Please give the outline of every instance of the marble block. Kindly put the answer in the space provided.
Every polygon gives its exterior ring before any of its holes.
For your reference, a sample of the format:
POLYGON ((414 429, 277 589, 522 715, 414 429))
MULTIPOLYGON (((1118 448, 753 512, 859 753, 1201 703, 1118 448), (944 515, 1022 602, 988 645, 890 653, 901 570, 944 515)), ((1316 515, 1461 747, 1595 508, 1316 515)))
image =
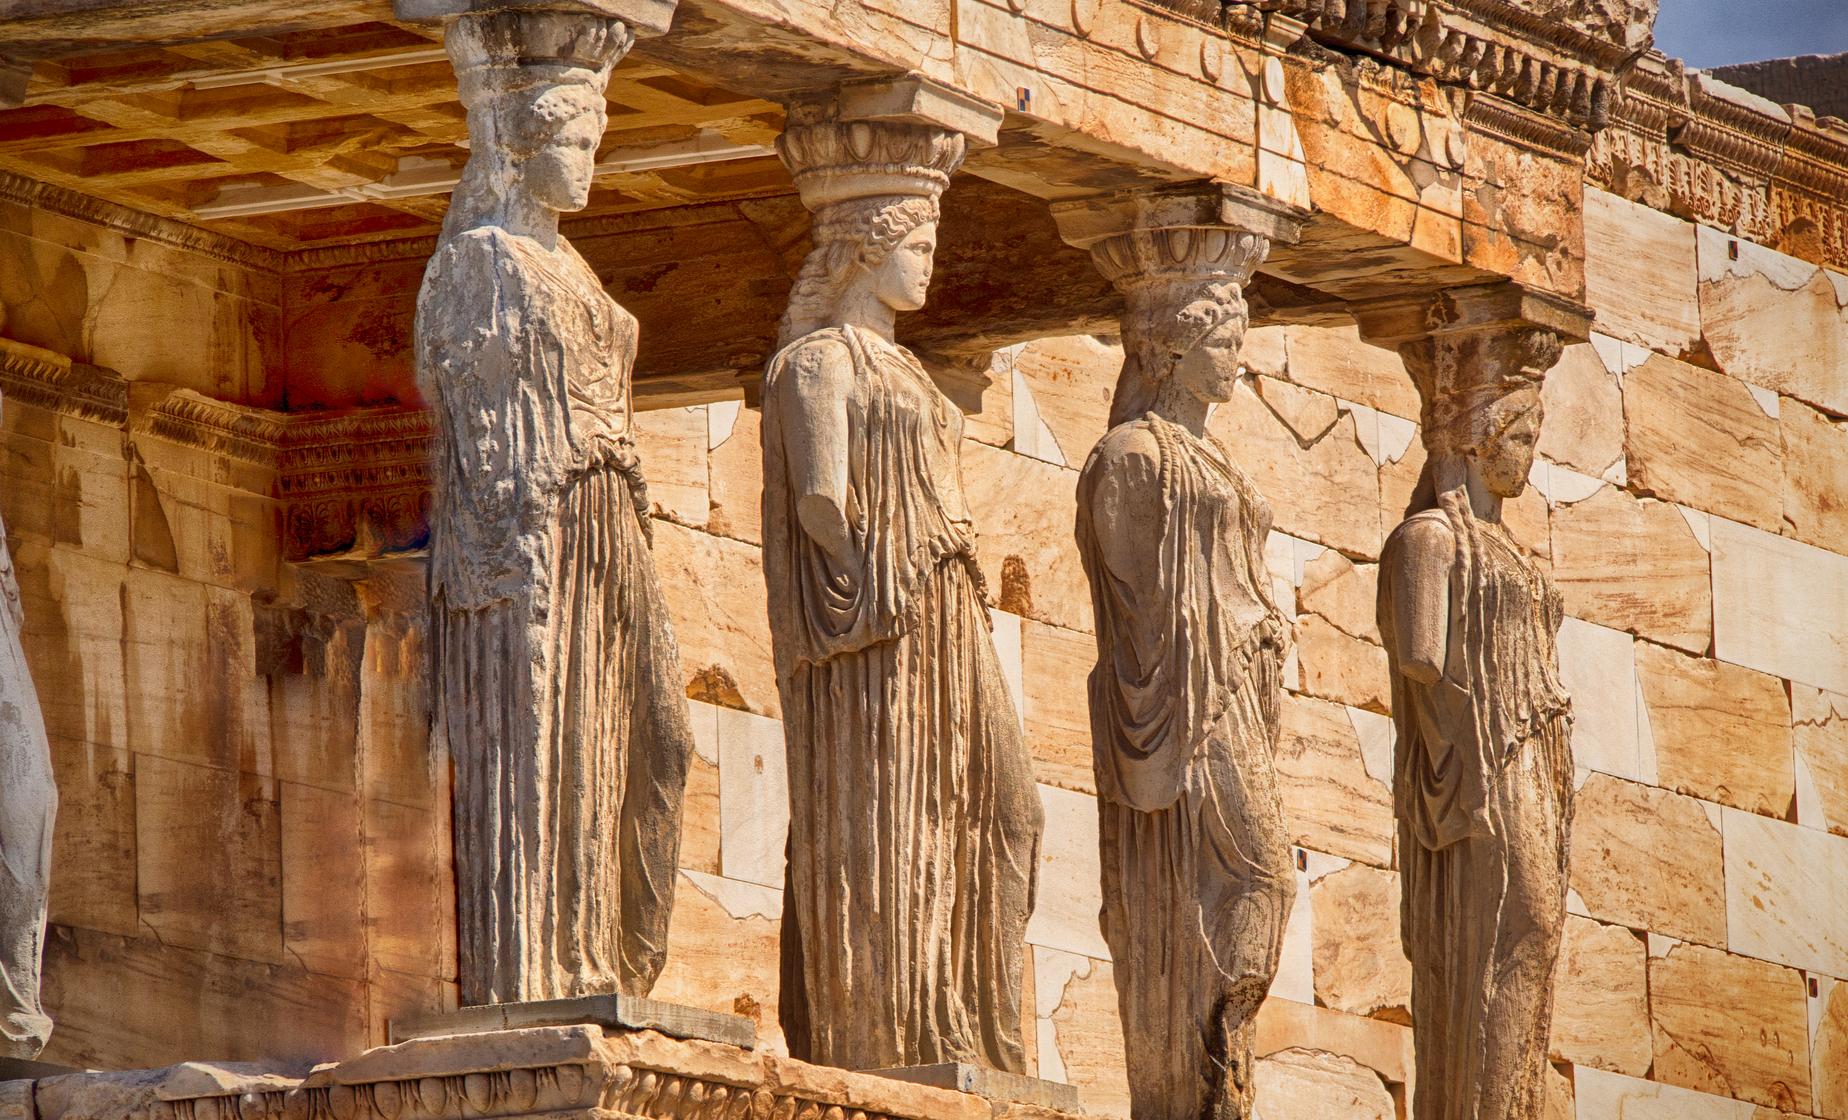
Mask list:
POLYGON ((394 1044, 416 1039, 533 1028, 583 1025, 656 1031, 669 1037, 717 1042, 749 1049, 756 1045, 755 1026, 746 1017, 639 997, 613 993, 572 998, 466 1007, 450 1013, 391 1020, 390 1037, 394 1044))
POLYGON ((867 1072, 900 1081, 960 1091, 993 1100, 1045 1107, 1068 1113, 1083 1112, 1078 1088, 1074 1085, 990 1069, 965 1062, 946 1062, 932 1064, 881 1069, 867 1072))

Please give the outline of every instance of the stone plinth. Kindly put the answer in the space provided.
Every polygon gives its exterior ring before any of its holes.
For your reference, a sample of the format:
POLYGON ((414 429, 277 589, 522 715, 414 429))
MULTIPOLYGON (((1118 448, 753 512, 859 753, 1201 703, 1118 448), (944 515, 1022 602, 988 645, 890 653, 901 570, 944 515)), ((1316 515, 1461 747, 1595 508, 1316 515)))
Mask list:
POLYGON ((674 1038, 718 1042, 751 1050, 756 1044, 755 1025, 746 1017, 645 998, 612 993, 572 998, 466 1007, 454 1012, 391 1021, 390 1038, 393 1043, 440 1036, 480 1034, 530 1028, 584 1025, 656 1032, 674 1038))
POLYGON ((300 1068, 190 1064, 165 1070, 74 1074, 38 1080, 7 1120, 327 1120, 474 1120, 523 1117, 582 1120, 618 1115, 635 1120, 781 1120, 842 1114, 874 1120, 1056 1120, 1072 1113, 867 1073, 851 1072, 711 1042, 672 1039, 656 1031, 609 1029, 593 1024, 541 1027, 418 1038, 317 1067, 302 1077, 300 1068))
POLYGON ((1078 1113, 1083 1111, 1078 1089, 1074 1085, 994 1070, 964 1062, 948 1062, 933 1064, 891 1068, 873 1071, 879 1076, 914 1084, 950 1089, 983 1097, 993 1101, 1031 1105, 1068 1113, 1078 1113))

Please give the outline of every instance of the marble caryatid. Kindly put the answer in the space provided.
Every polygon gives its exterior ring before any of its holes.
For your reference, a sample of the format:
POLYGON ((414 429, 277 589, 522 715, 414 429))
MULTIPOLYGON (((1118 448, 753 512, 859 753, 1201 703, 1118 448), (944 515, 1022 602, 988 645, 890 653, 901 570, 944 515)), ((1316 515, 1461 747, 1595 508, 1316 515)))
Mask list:
POLYGON ((1559 682, 1555 638, 1563 617, 1562 599, 1545 572, 1503 527, 1502 505, 1522 492, 1532 465, 1541 419, 1541 380, 1562 351, 1555 329, 1502 315, 1503 292, 1447 293, 1419 316, 1426 328, 1398 347, 1423 398, 1422 429, 1429 459, 1407 519, 1388 537, 1381 558, 1378 619, 1390 666, 1396 731, 1394 794, 1402 875, 1402 942, 1413 967, 1412 1014, 1417 1032, 1416 1120, 1536 1120, 1545 1104, 1552 979, 1565 916, 1567 841, 1572 802, 1569 698, 1559 682))
POLYGON ((648 991, 664 964, 678 850, 682 798, 693 745, 675 642, 649 550, 648 509, 634 442, 629 385, 637 338, 636 321, 606 294, 588 264, 559 233, 559 214, 585 206, 605 118, 604 84, 632 37, 619 20, 557 11, 503 11, 455 19, 445 39, 467 111, 472 150, 418 298, 416 336, 419 377, 442 434, 432 529, 429 588, 434 652, 434 734, 453 758, 461 995, 470 1004, 648 991))
POLYGON ((895 313, 922 307, 930 280, 940 197, 963 154, 964 138, 954 131, 914 124, 796 118, 778 143, 806 206, 814 212, 813 247, 797 278, 764 387, 764 564, 787 746, 792 825, 783 929, 782 1021, 794 1056, 854 1069, 959 1062, 1022 1073, 1021 1007, 1024 928, 1033 904, 1042 816, 1021 729, 995 654, 959 471, 963 416, 893 335, 895 313))
POLYGON ((1269 248, 1263 234, 1220 226, 1133 229, 1092 245, 1094 260, 1127 298, 1122 330, 1125 358, 1106 434, 1088 458, 1079 480, 1076 534, 1094 605, 1098 659, 1089 679, 1094 766, 1099 802, 1104 936, 1110 947, 1126 1046, 1126 1066, 1134 1120, 1242 1120, 1253 1115, 1253 1019, 1275 975, 1296 881, 1273 763, 1289 626, 1274 602, 1264 554, 1272 512, 1227 448, 1205 430, 1210 407, 1232 396, 1248 313, 1240 290, 1269 248))
POLYGON ((40 982, 46 925, 54 824, 58 799, 43 716, 22 647, 23 607, 10 553, 0 527, 0 1057, 33 1059, 45 1048, 54 1024, 41 1005, 40 982))

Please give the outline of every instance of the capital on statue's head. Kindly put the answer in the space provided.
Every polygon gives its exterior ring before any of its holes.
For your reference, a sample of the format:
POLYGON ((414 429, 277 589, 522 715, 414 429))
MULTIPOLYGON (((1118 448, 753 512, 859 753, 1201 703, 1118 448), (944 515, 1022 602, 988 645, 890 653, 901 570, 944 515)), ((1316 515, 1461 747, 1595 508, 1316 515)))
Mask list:
POLYGON ((620 22, 633 36, 650 37, 664 34, 670 26, 679 0, 393 0, 394 17, 409 22, 449 21, 463 16, 509 12, 526 14, 547 13, 584 16, 620 22))

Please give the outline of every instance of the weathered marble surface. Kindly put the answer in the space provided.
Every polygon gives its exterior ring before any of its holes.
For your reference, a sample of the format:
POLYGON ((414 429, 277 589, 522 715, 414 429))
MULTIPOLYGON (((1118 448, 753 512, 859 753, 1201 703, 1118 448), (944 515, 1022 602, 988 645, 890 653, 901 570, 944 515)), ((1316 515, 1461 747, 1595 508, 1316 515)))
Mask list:
POLYGON ((1548 1054, 1570 1062, 1636 1076, 1647 1075, 1653 1058, 1645 939, 1626 928, 1568 914, 1554 982, 1556 990, 1548 1054))
POLYGON ((1719 947, 1726 944, 1727 920, 1722 842, 1718 809, 1653 786, 1592 773, 1576 793, 1569 883, 1590 918, 1719 947))
POLYGON ((52 844, 58 797, 44 718, 21 641, 24 612, 11 552, 0 527, 0 1057, 33 1059, 44 1049, 54 1025, 41 1002, 40 984, 52 864, 52 844))
POLYGON ((629 395, 637 326, 558 231, 559 213, 584 206, 605 111, 603 93, 610 69, 633 41, 630 29, 613 19, 553 11, 463 16, 449 25, 445 41, 470 113, 472 152, 418 297, 417 350, 423 389, 438 415, 444 439, 432 523, 430 586, 435 675, 434 731, 454 761, 460 976, 465 1004, 648 991, 664 965, 680 838, 681 805, 693 751, 677 650, 650 552, 649 507, 636 453, 629 395))
POLYGON ((1503 502, 1520 495, 1531 472, 1541 416, 1540 381, 1560 356, 1560 338, 1552 329, 1506 316, 1496 295, 1440 299, 1424 316, 1432 333, 1402 342, 1399 349, 1421 393, 1428 462, 1421 506, 1389 537, 1380 560, 1379 625, 1392 669, 1392 709, 1397 730, 1394 794, 1404 891, 1402 937, 1412 965, 1412 1019, 1418 1026, 1418 1120, 1462 1120, 1482 1115, 1537 1120, 1547 1109, 1547 1040, 1554 970, 1565 914, 1567 840, 1572 816, 1571 703, 1559 681, 1556 637, 1564 614, 1560 592, 1502 525, 1503 502))
POLYGON ((1720 1094, 1799 1114, 1811 1112, 1809 1029, 1804 979, 1797 970, 1696 945, 1675 945, 1649 960, 1649 995, 1654 1051, 1652 1079, 1705 1092, 1720 1094))
POLYGON ((543 1027, 594 1025, 610 1030, 653 1031, 672 1038, 705 1040, 748 1049, 755 1047, 754 1024, 742 1017, 617 993, 606 993, 569 998, 467 1007, 446 1014, 396 1019, 390 1023, 391 1041, 397 1043, 421 1038, 483 1034, 543 1027))
POLYGON ((782 936, 781 1018, 792 1054, 841 1067, 867 1069, 961 1061, 1015 1073, 1026 1069, 1021 1026, 1023 934, 1033 903, 1043 821, 1021 725, 996 657, 961 472, 962 414, 892 335, 895 315, 923 307, 931 275, 942 192, 963 156, 964 136, 938 126, 834 119, 831 110, 811 106, 779 139, 780 152, 814 218, 814 246, 798 275, 764 387, 764 567, 788 754, 791 836, 782 936))
POLYGON ((1139 1120, 1241 1120, 1251 1115, 1257 1085, 1251 1051, 1254 1016, 1275 974, 1295 888, 1274 765, 1287 634, 1263 555, 1271 527, 1270 509, 1226 445, 1206 433, 1209 408, 1232 397, 1247 314, 1240 289, 1270 246, 1264 234, 1232 226, 1136 226, 1090 245, 1099 267, 1125 292, 1124 363, 1111 409, 1112 427, 1092 452, 1079 479, 1076 536, 1092 591, 1098 645, 1089 691, 1102 858, 1104 934, 1110 945, 1123 1023, 1132 1114, 1139 1120))

